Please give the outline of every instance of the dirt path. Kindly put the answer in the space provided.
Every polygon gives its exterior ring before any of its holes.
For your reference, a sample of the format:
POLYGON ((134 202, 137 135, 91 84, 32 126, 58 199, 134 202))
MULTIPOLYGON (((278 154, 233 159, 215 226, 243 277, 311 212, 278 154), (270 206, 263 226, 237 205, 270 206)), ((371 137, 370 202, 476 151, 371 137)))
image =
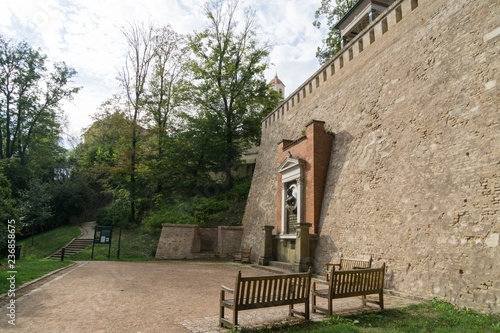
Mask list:
MULTIPOLYGON (((8 310, 5 304, 0 309, 0 332, 53 333, 69 332, 118 333, 126 332, 141 333, 180 333, 184 332, 209 333, 220 332, 217 321, 220 285, 233 286, 236 274, 240 269, 243 275, 266 275, 272 273, 253 266, 222 262, 161 261, 151 262, 106 262, 93 261, 82 262, 26 288, 27 293, 19 292, 15 304, 16 326, 8 324, 8 310)), ((240 325, 245 326, 284 321, 289 311, 286 306, 281 307, 241 312, 239 319, 240 325)), ((339 315, 344 309, 358 311, 361 301, 355 297, 334 302, 334 307, 339 315)), ((385 297, 386 308, 408 305, 410 302, 399 298, 385 297)), ((325 317, 315 314, 312 319, 321 319, 325 317)))
POLYGON ((217 315, 220 284, 233 284, 237 271, 242 269, 245 274, 264 274, 262 270, 243 265, 227 264, 213 263, 169 262, 136 263, 122 262, 86 262, 69 270, 61 275, 16 300, 16 326, 8 325, 6 313, 7 309, 4 305, 1 311, 0 331, 25 332, 107 332, 190 332, 181 324, 183 320, 217 315))

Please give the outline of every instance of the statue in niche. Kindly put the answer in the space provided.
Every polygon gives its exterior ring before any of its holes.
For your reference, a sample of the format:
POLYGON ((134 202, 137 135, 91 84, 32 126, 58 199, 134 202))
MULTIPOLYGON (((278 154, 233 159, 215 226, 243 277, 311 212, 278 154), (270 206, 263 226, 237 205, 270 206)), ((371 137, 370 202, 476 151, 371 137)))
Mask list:
POLYGON ((296 230, 297 217, 298 193, 298 188, 295 181, 287 184, 285 203, 287 216, 286 217, 286 234, 294 234, 296 230))
POLYGON ((297 185, 293 182, 288 188, 286 191, 286 199, 285 201, 287 210, 295 214, 296 214, 297 210, 297 185))

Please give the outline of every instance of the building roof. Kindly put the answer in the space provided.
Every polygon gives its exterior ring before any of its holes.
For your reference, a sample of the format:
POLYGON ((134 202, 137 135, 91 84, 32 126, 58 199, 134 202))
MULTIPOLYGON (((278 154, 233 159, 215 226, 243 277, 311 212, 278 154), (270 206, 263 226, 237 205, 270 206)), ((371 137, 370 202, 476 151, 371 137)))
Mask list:
POLYGON ((285 86, 283 82, 278 78, 277 73, 274 78, 268 83, 271 84, 280 84, 284 86, 285 86))
MULTIPOLYGON (((383 8, 385 7, 386 8, 390 6, 395 0, 378 0, 380 1, 372 0, 358 0, 335 25, 334 28, 337 29, 341 29, 341 27, 342 23, 350 17, 356 10, 359 7, 364 3, 368 2, 372 7, 373 9, 373 6, 378 6, 383 8)), ((382 10, 383 12, 383 9, 379 9, 382 10)))

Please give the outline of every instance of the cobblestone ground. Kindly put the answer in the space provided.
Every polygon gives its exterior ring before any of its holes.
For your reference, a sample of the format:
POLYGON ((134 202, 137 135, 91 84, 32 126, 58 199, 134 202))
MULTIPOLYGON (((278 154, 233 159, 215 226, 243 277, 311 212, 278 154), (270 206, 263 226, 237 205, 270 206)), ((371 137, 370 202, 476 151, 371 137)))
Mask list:
MULTIPOLYGON (((0 310, 0 332, 37 332, 41 333, 76 332, 144 332, 176 333, 183 332, 228 332, 218 327, 219 293, 221 285, 232 286, 237 273, 240 269, 243 275, 265 275, 271 273, 262 269, 247 265, 217 262, 166 261, 145 263, 123 262, 103 262, 94 261, 79 263, 65 270, 36 282, 17 291, 15 303, 16 327, 9 324, 7 315, 10 311, 4 301, 0 310)), ((287 306, 240 312, 239 322, 241 326, 258 326, 301 319, 287 318, 287 306)), ((334 308, 339 315, 347 311, 360 311, 361 300, 356 298, 334 302, 334 308)), ((394 297, 385 297, 386 308, 408 305, 409 301, 394 297)), ((313 320, 322 320, 324 316, 312 314, 313 320)))

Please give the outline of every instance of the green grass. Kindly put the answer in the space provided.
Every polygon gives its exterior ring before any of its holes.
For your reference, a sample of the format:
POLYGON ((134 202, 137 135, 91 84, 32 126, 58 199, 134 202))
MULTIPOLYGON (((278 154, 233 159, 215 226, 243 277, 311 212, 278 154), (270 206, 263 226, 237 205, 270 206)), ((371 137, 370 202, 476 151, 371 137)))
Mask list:
POLYGON ((30 237, 24 239, 17 242, 18 245, 21 245, 21 259, 26 258, 32 259, 37 258, 39 259, 46 258, 59 250, 70 242, 74 238, 78 237, 81 233, 78 227, 70 225, 66 225, 34 236, 32 246, 32 238, 30 237))
MULTIPOLYGON (((9 281, 6 279, 11 275, 10 271, 16 271, 15 275, 16 287, 42 276, 50 272, 66 266, 77 260, 91 260, 91 247, 67 259, 63 262, 57 260, 45 259, 66 245, 74 238, 80 236, 80 230, 74 226, 63 226, 34 236, 34 245, 31 245, 31 237, 21 240, 16 244, 21 245, 21 259, 17 260, 14 267, 9 267, 7 259, 0 260, 3 266, 0 266, 0 294, 6 293, 9 289, 9 281)), ((159 237, 146 234, 141 234, 139 229, 122 229, 120 260, 131 261, 141 261, 154 259, 154 254, 159 237)), ((95 245, 94 252, 94 260, 107 260, 108 250, 108 245, 95 245)), ((117 254, 119 229, 115 228, 113 231, 111 255, 110 260, 116 260, 117 254)))
POLYGON ((296 332, 319 333, 422 333, 426 332, 439 333, 500 333, 500 315, 482 314, 466 309, 459 309, 448 303, 436 300, 427 302, 403 308, 385 310, 381 312, 342 317, 333 317, 321 322, 307 322, 295 325, 276 326, 254 329, 241 328, 241 333, 281 333, 296 332))
POLYGON ((16 243, 21 246, 21 258, 15 261, 14 265, 5 258, 0 261, 3 265, 0 268, 0 294, 6 293, 9 289, 10 282, 6 279, 14 274, 16 287, 42 276, 50 272, 66 266, 73 262, 66 260, 62 262, 58 260, 45 259, 65 245, 80 234, 78 227, 66 225, 34 236, 32 245, 32 241, 31 236, 16 243), (14 271, 17 273, 8 273, 14 271))
MULTIPOLYGON (((120 252, 120 260, 127 261, 142 261, 153 260, 158 242, 158 235, 142 234, 139 227, 133 229, 122 229, 120 252)), ((95 244, 93 260, 108 260, 108 253, 109 245, 105 244, 95 244)), ((119 236, 119 227, 113 228, 112 238, 111 251, 109 260, 117 260, 117 255, 119 236)), ((77 261, 88 260, 92 260, 92 246, 68 258, 77 261)))
POLYGON ((0 267, 0 294, 6 293, 9 289, 10 282, 6 279, 14 274, 15 280, 16 288, 26 283, 42 276, 57 269, 67 266, 73 262, 66 260, 65 261, 46 259, 22 259, 17 261, 13 269, 6 265, 0 267), (17 273, 8 273, 11 271, 15 271, 17 273))

